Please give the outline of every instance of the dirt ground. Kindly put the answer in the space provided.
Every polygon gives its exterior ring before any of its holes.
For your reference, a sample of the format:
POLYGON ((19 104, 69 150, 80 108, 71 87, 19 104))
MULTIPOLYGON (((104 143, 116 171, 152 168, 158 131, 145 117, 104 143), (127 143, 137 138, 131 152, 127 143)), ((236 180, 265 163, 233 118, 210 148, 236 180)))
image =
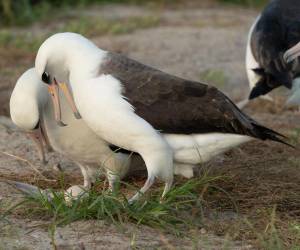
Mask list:
MULTIPOLYGON (((225 249, 255 249, 259 247, 253 234, 245 227, 236 228, 243 216, 253 220, 253 227, 259 232, 267 228, 270 218, 265 214, 275 206, 282 235, 294 223, 300 223, 300 164, 299 151, 274 143, 253 141, 237 149, 231 151, 209 164, 215 173, 230 177, 217 183, 230 196, 237 208, 233 204, 221 191, 206 197, 211 211, 218 211, 221 216, 217 217, 206 215, 204 230, 196 232, 197 243, 192 242, 188 236, 181 238, 144 226, 128 225, 125 231, 101 221, 83 221, 75 222, 65 227, 59 227, 54 237, 58 249, 131 249, 133 238, 136 249, 225 249)), ((110 6, 83 11, 81 15, 97 15, 107 18, 116 18, 134 16, 157 16, 161 19, 157 26, 146 29, 140 29, 128 34, 97 36, 91 38, 99 47, 124 53, 133 58, 173 74, 198 81, 204 78, 213 80, 214 84, 237 102, 247 96, 248 88, 244 63, 247 32, 258 12, 254 10, 212 5, 202 6, 186 6, 172 8, 154 8, 127 6, 110 6), (212 72, 213 77, 207 78, 207 72, 212 72)), ((81 181, 80 173, 72 162, 54 153, 50 153, 48 166, 41 166, 32 143, 26 136, 15 128, 8 118, 8 102, 11 90, 21 72, 32 66, 34 62, 34 53, 23 53, 17 50, 9 51, 2 49, 0 60, 0 106, 1 110, 0 129, 0 180, 11 179, 35 184, 45 188, 51 181, 45 181, 35 172, 36 167, 50 179, 55 180, 58 174, 52 169, 55 164, 60 163, 72 185, 81 181)), ((0 249, 52 249, 51 238, 44 221, 36 221, 10 216, 7 221, 0 221, 0 249)), ((247 107, 246 112, 265 125, 291 137, 291 142, 298 145, 300 115, 294 111, 283 109, 284 91, 276 91, 275 103, 255 102, 247 107)), ((5 183, 0 181, 0 200, 19 199, 20 194, 5 183)), ((297 240, 285 235, 285 248, 297 240)), ((31 28, 37 30, 43 28, 42 24, 31 28)), ((44 29, 52 29, 48 23, 44 29)))

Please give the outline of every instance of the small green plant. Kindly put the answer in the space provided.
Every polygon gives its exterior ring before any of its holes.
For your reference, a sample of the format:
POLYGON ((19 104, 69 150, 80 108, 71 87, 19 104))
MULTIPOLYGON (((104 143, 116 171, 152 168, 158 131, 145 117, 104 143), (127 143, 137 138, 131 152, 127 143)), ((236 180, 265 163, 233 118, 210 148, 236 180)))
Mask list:
POLYGON ((249 227, 252 232, 256 235, 257 241, 258 246, 262 249, 269 250, 282 250, 287 249, 300 250, 300 230, 299 223, 295 222, 296 223, 291 223, 289 227, 283 232, 278 225, 283 222, 277 217, 276 212, 276 206, 265 216, 270 218, 268 222, 263 230, 259 230, 253 226, 250 222, 246 220, 246 223, 249 227), (289 238, 291 239, 287 247, 287 243, 284 239, 283 234, 285 234, 285 238, 289 238))
MULTIPOLYGON (((32 23, 38 20, 45 20, 49 19, 49 14, 51 18, 52 16, 60 10, 79 8, 90 5, 95 4, 93 5, 113 4, 117 3, 124 4, 144 4, 150 2, 147 0, 80 0, 76 1, 70 0, 50 0, 20 0, 16 1, 10 0, 0 0, 0 18, 1 22, 0 25, 19 25, 17 26, 26 25, 32 23)), ((169 0, 151 0, 151 2, 156 3, 172 2, 169 0)))
POLYGON ((209 69, 200 73, 200 75, 199 80, 202 82, 206 82, 220 88, 224 87, 228 82, 228 78, 222 70, 210 69, 209 69))
POLYGON ((66 31, 79 33, 86 36, 90 36, 111 34, 115 35, 119 34, 130 33, 138 29, 150 28, 158 25, 160 21, 159 17, 151 16, 146 16, 144 17, 134 17, 123 19, 115 19, 111 20, 98 18, 85 17, 78 20, 74 20, 67 22, 64 26, 59 29, 59 33, 60 32, 66 31))
MULTIPOLYGON (((180 234, 180 228, 189 226, 200 227, 202 222, 203 199, 200 194, 202 189, 206 190, 209 185, 221 178, 220 176, 212 177, 206 175, 197 179, 192 179, 182 184, 177 184, 167 195, 162 201, 160 197, 162 192, 161 188, 155 189, 142 197, 142 198, 133 204, 129 204, 125 196, 120 193, 113 193, 108 190, 103 188, 99 189, 100 184, 96 184, 92 190, 87 191, 88 195, 85 195, 78 199, 74 200, 70 203, 65 201, 64 193, 56 191, 51 191, 52 200, 42 192, 30 196, 26 196, 24 200, 18 207, 28 216, 38 216, 46 219, 52 221, 51 226, 53 232, 53 225, 64 225, 77 220, 82 220, 95 219, 102 220, 119 225, 123 225, 129 222, 137 224, 144 224, 156 228, 164 229, 177 235, 180 234)), ((11 208, 9 211, 4 213, 6 215, 12 212, 11 208)), ((127 185, 126 189, 133 187, 127 185)))
POLYGON ((299 143, 300 133, 300 128, 296 128, 292 130, 291 131, 289 137, 292 144, 296 144, 299 143))
POLYGON ((116 35, 134 32, 135 30, 142 29, 150 28, 159 25, 160 21, 160 17, 150 16, 146 16, 142 17, 136 17, 116 19, 108 19, 84 17, 78 20, 71 20, 67 22, 64 26, 55 28, 50 32, 42 32, 38 35, 34 34, 30 32, 13 32, 9 30, 4 29, 0 30, 0 47, 9 48, 16 48, 25 52, 32 52, 36 51, 45 39, 55 33, 60 32, 74 32, 79 33, 85 36, 90 37, 100 35, 108 35, 106 34, 116 35))
POLYGON ((261 7, 267 4, 268 2, 268 0, 219 0, 219 1, 224 3, 235 4, 244 6, 253 7, 261 7))

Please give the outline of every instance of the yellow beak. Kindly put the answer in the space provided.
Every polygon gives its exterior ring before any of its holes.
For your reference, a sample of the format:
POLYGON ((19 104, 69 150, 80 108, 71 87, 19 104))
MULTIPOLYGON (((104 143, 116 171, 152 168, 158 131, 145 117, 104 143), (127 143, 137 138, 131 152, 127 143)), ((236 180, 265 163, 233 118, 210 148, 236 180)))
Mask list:
MULTIPOLYGON (((66 83, 58 83, 59 87, 63 92, 71 108, 76 119, 81 119, 81 116, 76 106, 73 98, 70 92, 66 83)), ((56 81, 55 78, 54 80, 56 81)))
POLYGON ((61 109, 59 95, 59 88, 61 89, 69 104, 73 112, 76 119, 81 119, 81 116, 76 106, 72 96, 68 88, 67 84, 63 83, 58 83, 54 77, 54 81, 50 84, 48 86, 48 92, 50 93, 52 102, 53 103, 54 113, 55 119, 59 126, 66 126, 66 124, 62 122, 61 115, 61 109))

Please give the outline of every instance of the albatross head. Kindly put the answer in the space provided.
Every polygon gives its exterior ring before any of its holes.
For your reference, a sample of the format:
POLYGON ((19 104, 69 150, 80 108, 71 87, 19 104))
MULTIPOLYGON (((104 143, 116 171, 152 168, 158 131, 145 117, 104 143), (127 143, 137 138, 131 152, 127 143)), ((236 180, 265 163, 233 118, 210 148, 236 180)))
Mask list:
POLYGON ((42 85, 40 80, 34 68, 28 70, 19 78, 13 91, 10 100, 10 113, 12 120, 17 126, 25 131, 36 143, 41 161, 44 163, 46 163, 43 145, 43 141, 46 142, 43 131, 42 126, 41 118, 43 107, 47 103, 48 99, 47 89, 46 86, 42 85))
POLYGON ((32 130, 37 127, 40 120, 40 114, 44 104, 48 101, 46 87, 42 85, 34 68, 32 68, 23 73, 22 75, 18 80, 12 93, 10 100, 10 111, 11 117, 14 123, 19 127, 25 130, 32 130))
POLYGON ((55 118, 60 126, 65 126, 61 121, 60 101, 59 103, 58 89, 60 88, 66 97, 72 109, 74 114, 77 119, 81 118, 69 89, 69 88, 63 81, 69 80, 71 87, 73 82, 71 80, 73 75, 87 77, 92 76, 98 69, 101 57, 103 54, 101 50, 97 48, 97 46, 87 39, 80 35, 75 33, 58 33, 46 39, 39 49, 36 57, 35 64, 36 69, 41 80, 48 85, 48 90, 52 98, 55 112, 55 118))
POLYGON ((261 68, 257 68, 253 69, 254 73, 258 76, 258 80, 255 84, 255 85, 251 91, 249 98, 250 100, 258 97, 262 95, 265 95, 274 89, 283 85, 284 86, 290 89, 292 86, 293 76, 291 72, 287 69, 287 70, 280 71, 276 69, 274 65, 269 65, 269 67, 265 69, 261 68))

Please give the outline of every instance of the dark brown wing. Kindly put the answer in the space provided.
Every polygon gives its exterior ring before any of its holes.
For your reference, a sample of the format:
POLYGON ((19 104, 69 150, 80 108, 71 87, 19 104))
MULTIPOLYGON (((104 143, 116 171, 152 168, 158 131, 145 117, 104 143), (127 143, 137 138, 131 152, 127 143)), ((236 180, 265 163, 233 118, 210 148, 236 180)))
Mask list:
POLYGON ((148 121, 154 128, 164 133, 187 134, 216 132, 237 134, 253 136, 265 140, 265 139, 280 140, 276 136, 279 134, 258 124, 237 108, 232 101, 216 88, 197 82, 182 79, 178 77, 170 75, 145 65, 116 53, 109 53, 104 61, 101 65, 101 74, 110 74, 121 81, 124 87, 124 92, 123 94, 134 107, 136 114, 148 121))

